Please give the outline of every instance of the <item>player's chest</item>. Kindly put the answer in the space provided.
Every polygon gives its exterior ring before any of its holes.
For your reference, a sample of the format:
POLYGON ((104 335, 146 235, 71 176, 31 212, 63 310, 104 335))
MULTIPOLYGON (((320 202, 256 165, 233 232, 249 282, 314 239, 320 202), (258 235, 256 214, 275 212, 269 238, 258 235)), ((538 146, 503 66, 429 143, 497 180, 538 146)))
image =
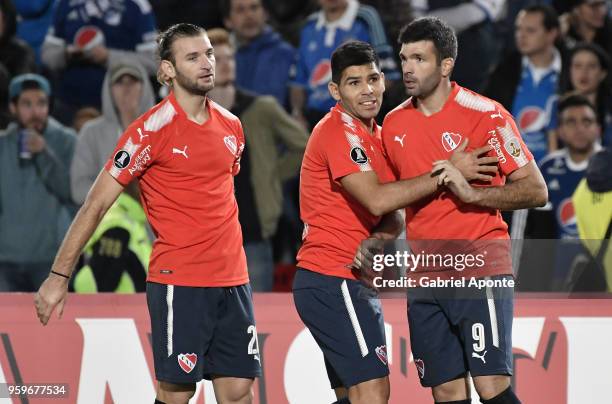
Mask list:
POLYGON ((231 173, 235 162, 244 145, 237 134, 226 131, 190 131, 171 138, 159 149, 159 167, 165 171, 185 176, 204 177, 214 176, 231 173))

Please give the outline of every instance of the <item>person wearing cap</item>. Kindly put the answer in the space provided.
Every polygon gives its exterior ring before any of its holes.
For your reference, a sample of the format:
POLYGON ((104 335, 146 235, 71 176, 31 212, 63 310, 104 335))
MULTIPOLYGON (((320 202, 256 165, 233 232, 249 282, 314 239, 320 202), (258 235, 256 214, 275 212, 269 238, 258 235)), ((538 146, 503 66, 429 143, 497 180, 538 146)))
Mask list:
MULTIPOLYGON (((146 274, 146 270, 151 252, 151 242, 147 233, 147 222, 140 201, 140 190, 135 180, 120 196, 107 213, 87 244, 82 267, 76 269, 73 286, 77 293, 112 292, 128 293, 138 291, 144 291, 146 274), (101 248, 104 245, 113 245, 112 252, 107 248, 101 248)), ((79 134, 71 167, 71 188, 74 202, 81 205, 104 164, 112 153, 120 136, 131 122, 151 108, 154 104, 153 90, 144 68, 135 58, 123 58, 109 68, 105 78, 102 94, 102 115, 86 123, 79 134)))
POLYGON ((9 85, 10 112, 16 120, 7 127, 5 135, 0 137, 0 291, 35 291, 47 274, 70 220, 69 213, 71 206, 69 169, 74 150, 75 134, 73 130, 64 126, 48 115, 51 94, 50 85, 44 77, 34 74, 23 74, 12 79, 9 85))
POLYGON ((103 87, 101 101, 103 115, 86 123, 79 133, 76 145, 75 153, 71 168, 71 183, 72 197, 75 203, 82 204, 101 169, 114 149, 120 136, 131 122, 148 110, 154 105, 155 101, 153 90, 144 68, 136 59, 127 57, 120 60, 111 66, 106 75, 103 87))
POLYGON ((586 171, 586 176, 579 184, 572 197, 580 239, 593 257, 599 257, 601 266, 604 270, 607 283, 607 291, 612 293, 612 246, 610 240, 609 230, 612 219, 612 149, 604 148, 592 156, 586 171))

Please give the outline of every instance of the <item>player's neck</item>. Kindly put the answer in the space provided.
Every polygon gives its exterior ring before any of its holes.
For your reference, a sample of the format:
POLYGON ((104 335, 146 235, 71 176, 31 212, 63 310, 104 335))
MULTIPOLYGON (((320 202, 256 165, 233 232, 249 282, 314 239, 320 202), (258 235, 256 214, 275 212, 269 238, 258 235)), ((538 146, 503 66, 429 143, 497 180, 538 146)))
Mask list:
POLYGON ((208 94, 211 99, 226 109, 231 110, 234 106, 236 99, 236 87, 231 82, 226 85, 219 85, 214 87, 208 94))
POLYGON ((368 132, 373 133, 373 131, 375 123, 375 119, 374 118, 364 119, 366 118, 361 118, 347 109, 343 106, 344 111, 354 119, 359 122, 361 123, 361 124, 368 132))
POLYGON ((442 79, 436 88, 430 93, 423 98, 417 97, 417 109, 426 116, 430 116, 440 111, 444 106, 449 96, 452 91, 452 87, 449 79, 442 79))
POLYGON ((194 95, 180 88, 175 88, 174 91, 176 100, 187 116, 188 119, 200 125, 208 120, 207 100, 207 96, 194 95))

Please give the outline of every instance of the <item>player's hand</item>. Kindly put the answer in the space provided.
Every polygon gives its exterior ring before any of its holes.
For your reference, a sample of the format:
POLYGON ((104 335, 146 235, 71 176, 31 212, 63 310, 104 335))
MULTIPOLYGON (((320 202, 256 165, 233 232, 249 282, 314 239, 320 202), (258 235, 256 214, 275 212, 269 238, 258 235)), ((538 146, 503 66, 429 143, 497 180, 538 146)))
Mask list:
POLYGON ((459 199, 466 203, 471 203, 474 201, 476 192, 457 168, 447 160, 435 161, 431 174, 438 175, 438 185, 444 185, 450 189, 459 199))
POLYGON ((373 283, 374 278, 381 275, 373 270, 373 265, 374 255, 383 253, 383 240, 382 236, 373 233, 372 236, 361 243, 360 244, 356 253, 353 261, 349 267, 355 271, 361 281, 368 287, 372 289, 377 290, 373 283))
POLYGON ((497 164, 499 162, 497 157, 482 156, 494 148, 490 144, 468 152, 466 150, 469 140, 465 139, 463 143, 454 151, 450 158, 450 162, 458 169, 467 181, 477 180, 486 182, 490 182, 498 170, 497 164))
POLYGON ((68 279, 62 277, 54 274, 50 274, 40 287, 34 298, 34 303, 39 320, 43 325, 47 324, 53 312, 57 308, 58 310, 58 319, 62 316, 67 295, 68 289, 68 279))

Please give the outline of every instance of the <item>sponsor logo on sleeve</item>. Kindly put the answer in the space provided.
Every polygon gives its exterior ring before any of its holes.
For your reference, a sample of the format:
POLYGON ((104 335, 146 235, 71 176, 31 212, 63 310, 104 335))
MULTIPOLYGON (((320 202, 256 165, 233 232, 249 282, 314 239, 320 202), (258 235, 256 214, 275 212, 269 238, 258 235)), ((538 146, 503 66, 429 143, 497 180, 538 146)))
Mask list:
POLYGON ((146 165, 151 159, 150 155, 151 145, 147 145, 138 155, 135 160, 133 167, 128 170, 131 176, 138 171, 142 171, 146 165))
POLYGON ((498 138, 495 130, 492 130, 488 132, 491 136, 488 141, 488 144, 492 146, 494 149, 497 156, 499 160, 500 161, 498 162, 503 164, 507 162, 507 160, 502 150, 501 149, 501 145, 498 138))

